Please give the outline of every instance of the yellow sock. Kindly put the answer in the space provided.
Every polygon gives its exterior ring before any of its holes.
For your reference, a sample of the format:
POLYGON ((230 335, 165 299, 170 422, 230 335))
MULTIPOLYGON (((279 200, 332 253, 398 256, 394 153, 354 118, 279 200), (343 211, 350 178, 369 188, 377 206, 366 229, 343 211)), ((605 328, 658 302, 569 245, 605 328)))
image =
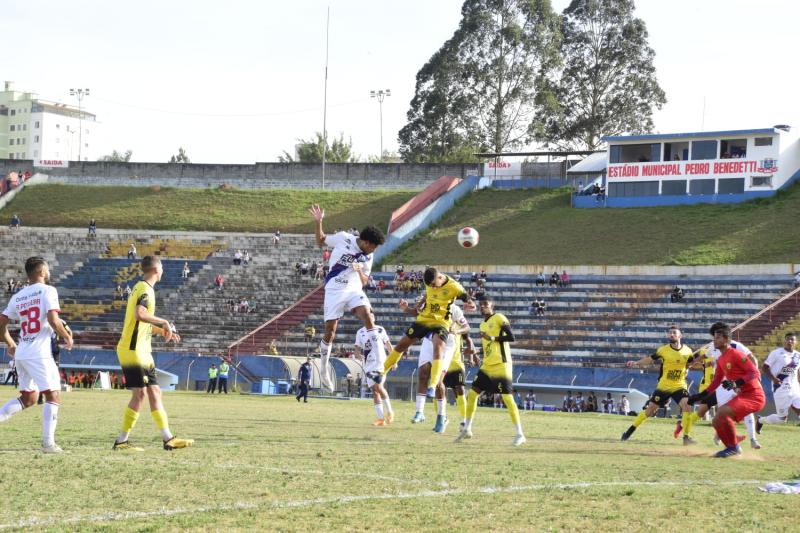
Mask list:
POLYGON ((644 410, 641 410, 635 419, 632 425, 636 428, 637 428, 646 420, 647 416, 644 410))
POLYGON ((513 395, 509 394, 503 394, 501 396, 504 403, 505 404, 511 418, 512 423, 513 423, 520 428, 520 419, 518 407, 514 400, 513 395))
POLYGON ((428 388, 433 388, 437 386, 441 377, 443 362, 445 362, 441 359, 433 359, 431 363, 431 367, 428 385, 428 388))
POLYGON ((393 349, 388 355, 386 360, 384 364, 384 374, 387 374, 392 368, 392 367, 396 365, 402 356, 402 353, 397 351, 393 349))
POLYGON ((466 397, 463 395, 457 395, 456 400, 457 408, 462 419, 466 419, 467 406, 466 405, 466 397))
POLYGON ((123 432, 128 433, 132 430, 134 426, 135 426, 139 416, 139 412, 135 411, 129 407, 127 407, 124 413, 123 419, 122 430, 123 432))
POLYGON ((479 397, 478 393, 471 389, 470 389, 467 397, 466 404, 466 418, 469 424, 471 421, 477 408, 478 398, 479 397))
POLYGON ((694 413, 690 412, 683 412, 682 415, 682 428, 684 436, 689 436, 690 434, 693 422, 692 417, 694 413))
POLYGON ((167 429, 169 424, 168 423, 168 418, 167 413, 162 409, 158 409, 160 410, 155 410, 151 411, 151 415, 157 426, 161 430, 167 429))

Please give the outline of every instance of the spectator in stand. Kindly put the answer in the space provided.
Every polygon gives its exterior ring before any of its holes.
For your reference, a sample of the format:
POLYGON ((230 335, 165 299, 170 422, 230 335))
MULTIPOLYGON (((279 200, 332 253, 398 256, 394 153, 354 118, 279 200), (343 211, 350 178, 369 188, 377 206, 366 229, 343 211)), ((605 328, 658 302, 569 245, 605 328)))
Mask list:
POLYGON ((487 279, 482 276, 477 279, 476 285, 478 290, 480 291, 484 291, 485 289, 487 279))
POLYGON ((374 276, 370 274, 368 278, 366 289, 372 292, 373 292, 377 290, 377 285, 375 281, 374 276))
POLYGON ((250 254, 248 250, 245 250, 242 257, 242 263, 245 267, 246 266, 251 262, 251 258, 250 254))
POLYGON ((316 261, 312 261, 309 272, 312 279, 317 279, 317 274, 319 269, 316 261))
POLYGON ((538 301, 535 297, 530 306, 530 313, 534 315, 538 315, 538 301))
POLYGON ((330 250, 326 248, 323 252, 322 255, 322 261, 323 265, 327 265, 331 254, 330 250))
POLYGON ((280 230, 276 230, 273 236, 273 244, 276 245, 280 244, 281 238, 281 234, 280 230))
POLYGON ((800 271, 798 271, 795 275, 794 282, 794 286, 795 288, 800 287, 800 271))
POLYGON ((188 264, 188 262, 185 262, 182 269, 182 278, 186 280, 189 276, 190 272, 190 268, 188 264))
POLYGON ((224 277, 220 274, 218 273, 215 277, 214 281, 214 285, 219 291, 223 290, 224 285, 225 281, 224 277))
POLYGON ((461 275, 460 270, 456 270, 456 271, 453 277, 454 280, 460 283, 461 279, 461 275))
POLYGON ((322 267, 322 277, 323 279, 327 277, 329 271, 329 267, 328 263, 324 263, 322 267))
POLYGON ((128 250, 127 255, 128 259, 131 260, 135 260, 137 256, 137 251, 136 247, 134 243, 131 243, 128 250))
POLYGON ((302 259, 300 263, 300 274, 301 276, 305 276, 308 274, 309 270, 309 266, 310 266, 306 259, 302 259))
POLYGON ((127 300, 131 294, 131 292, 132 292, 130 287, 126 282, 126 286, 124 292, 124 300, 127 301, 127 300))
POLYGON ((472 272, 471 277, 471 281, 472 283, 477 285, 478 281, 479 278, 477 273, 476 272, 472 272))
POLYGON ((299 261, 298 260, 295 264, 295 277, 298 278, 300 277, 300 272, 301 262, 299 261))
POLYGON ((685 293, 683 289, 676 285, 673 289, 670 295, 670 301, 673 303, 678 302, 682 302, 685 296, 685 293))
POLYGON ((538 286, 537 287, 541 285, 543 288, 545 285, 545 276, 544 274, 541 270, 540 272, 536 277, 535 286, 538 286))
POLYGON ((123 298, 123 290, 120 284, 118 283, 115 290, 115 299, 122 300, 123 298))
POLYGON ((537 316, 544 316, 547 305, 544 300, 540 297, 537 303, 537 316))
POLYGON ((14 285, 14 281, 11 279, 9 279, 6 286, 6 294, 9 295, 13 293, 14 285))
POLYGON ((569 277, 566 271, 567 270, 563 270, 560 279, 560 286, 563 287, 567 287, 569 284, 569 277))
POLYGON ((486 269, 482 269, 479 278, 481 279, 485 282, 484 283, 488 281, 488 275, 485 270, 486 269))
POLYGON ((315 327, 311 324, 306 324, 304 327, 304 340, 307 345, 307 351, 310 344, 314 342, 316 332, 315 327))
POLYGON ((88 233, 87 238, 92 239, 96 239, 96 233, 97 227, 96 222, 94 218, 92 218, 89 223, 88 229, 88 233))
POLYGON ((385 290, 386 286, 386 284, 384 280, 382 278, 378 283, 378 290, 379 292, 383 292, 385 290))
POLYGON ((560 282, 560 277, 557 272, 554 271, 550 277, 549 282, 549 286, 551 287, 555 286, 558 287, 558 286, 560 282))
POLYGON ((629 402, 626 396, 622 395, 620 403, 620 414, 624 415, 628 415, 630 412, 630 407, 629 402))
POLYGON ((240 249, 237 249, 235 253, 234 252, 233 263, 235 265, 241 265, 242 261, 243 255, 240 249))
POLYGON ((18 229, 21 225, 21 221, 20 217, 16 214, 13 214, 11 218, 10 224, 10 228, 14 229, 18 229))
POLYGON ((278 351, 277 340, 273 338, 269 345, 267 350, 269 355, 278 355, 278 351))

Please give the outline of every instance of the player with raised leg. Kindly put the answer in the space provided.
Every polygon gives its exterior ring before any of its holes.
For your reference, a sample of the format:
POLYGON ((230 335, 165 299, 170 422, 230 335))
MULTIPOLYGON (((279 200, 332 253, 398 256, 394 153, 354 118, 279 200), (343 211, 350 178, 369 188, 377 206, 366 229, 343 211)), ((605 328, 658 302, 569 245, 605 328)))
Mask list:
POLYGON ((325 213, 319 205, 313 204, 309 210, 315 222, 315 233, 318 246, 332 246, 329 262, 329 272, 324 281, 325 286, 324 309, 325 332, 320 343, 321 364, 320 371, 322 386, 331 391, 335 390, 329 372, 329 360, 338 322, 346 311, 350 310, 363 322, 370 343, 379 353, 384 351, 384 346, 379 337, 379 332, 369 311, 370 303, 362 288, 367 284, 371 271, 374 251, 385 242, 385 236, 378 228, 371 226, 364 228, 358 238, 344 231, 329 235, 324 233, 322 223, 325 213))
POLYGON ((487 298, 480 301, 480 311, 484 318, 480 326, 483 352, 483 361, 467 397, 466 421, 457 438, 456 443, 473 437, 472 424, 477 407, 478 397, 482 392, 499 393, 508 410, 512 422, 515 426, 516 434, 512 443, 515 447, 524 444, 526 439, 523 433, 518 407, 513 397, 512 376, 512 362, 510 350, 510 345, 515 339, 508 320, 505 316, 494 311, 494 303, 487 298))
MULTIPOLYGON (((697 394, 690 397, 689 402, 697 407, 696 411, 691 414, 688 420, 689 428, 704 417, 710 408, 724 405, 737 395, 735 391, 722 388, 718 388, 714 394, 697 394)), ((729 327, 724 323, 718 322, 711 325, 709 332, 713 341, 706 347, 705 357, 713 362, 714 371, 716 375, 717 361, 722 353, 714 346, 713 339, 717 329, 729 327)), ((762 447, 756 436, 756 422, 754 414, 747 414, 743 420, 753 449, 758 449, 762 447)), ((755 357, 749 349, 738 341, 730 340, 730 346, 748 356, 757 368, 758 363, 755 357)), ((715 434, 714 439, 715 443, 719 444, 720 440, 719 436, 715 434)), ((685 429, 681 426, 675 429, 676 434, 685 429)), ((702 350, 695 357, 696 362, 701 355, 702 350)), ((701 392, 706 393, 707 388, 701 392)))
POLYGON ((421 304, 412 310, 404 300, 400 300, 400 307, 405 313, 416 315, 415 323, 407 329, 405 334, 390 353, 384 366, 387 372, 394 367, 408 348, 418 341, 430 336, 432 347, 430 372, 425 395, 431 398, 435 397, 435 391, 446 367, 443 366, 445 349, 452 322, 450 306, 457 299, 465 302, 464 309, 470 311, 475 309, 475 305, 461 284, 450 277, 440 272, 434 267, 427 267, 423 275, 426 292, 421 304))
POLYGON ((726 447, 714 455, 720 459, 741 454, 740 441, 745 439, 736 435, 735 423, 743 419, 746 415, 758 412, 763 408, 766 402, 757 365, 751 356, 732 347, 730 341, 731 329, 726 325, 721 325, 715 329, 714 346, 722 354, 718 357, 714 380, 704 394, 708 396, 715 393, 721 385, 723 389, 736 391, 737 395, 724 404, 719 406, 712 423, 719 437, 726 447))
POLYGON ((131 445, 128 440, 130 434, 138 419, 140 410, 146 397, 149 403, 152 417, 160 431, 164 450, 171 450, 184 448, 192 445, 194 441, 190 439, 179 439, 172 434, 169 427, 168 417, 163 405, 161 391, 156 379, 155 366, 152 354, 151 338, 153 333, 161 334, 167 342, 172 341, 179 342, 180 338, 173 325, 169 321, 154 314, 156 301, 154 287, 161 279, 164 270, 160 258, 153 256, 145 256, 141 262, 143 278, 136 283, 128 299, 121 337, 117 345, 117 353, 127 388, 131 390, 131 397, 123 417, 122 429, 113 445, 113 450, 144 451, 131 445))
POLYGON ((0 422, 4 422, 20 411, 35 404, 41 390, 45 397, 42 416, 43 453, 60 453, 64 451, 56 444, 54 436, 58 420, 61 383, 59 372, 51 351, 51 336, 56 332, 65 342, 65 347, 71 350, 73 342, 71 333, 65 329, 58 315, 60 311, 57 289, 47 284, 50 277, 49 266, 42 257, 31 257, 26 260, 25 269, 30 284, 12 296, 0 318, 0 335, 8 347, 8 355, 14 358, 18 375, 20 396, 10 400, 0 408, 0 422), (21 328, 18 345, 14 342, 7 328, 9 320, 19 320, 21 328))
POLYGON ((773 382, 773 396, 776 409, 776 413, 763 417, 758 417, 755 430, 760 434, 764 424, 782 424, 787 422, 790 408, 796 414, 800 415, 800 382, 798 382, 798 368, 800 364, 800 353, 795 348, 797 344, 797 337, 795 333, 789 332, 784 335, 784 345, 770 353, 762 366, 762 372, 773 382))
POLYGON ((691 426, 688 421, 691 414, 691 408, 689 404, 689 394, 686 379, 688 368, 693 356, 692 349, 682 343, 682 335, 680 329, 676 326, 671 326, 668 330, 668 337, 669 343, 660 347, 652 354, 635 361, 627 361, 627 367, 639 367, 649 365, 657 362, 661 363, 659 379, 655 390, 649 399, 644 410, 640 411, 633 423, 622 435, 621 440, 626 442, 641 424, 648 418, 654 416, 659 408, 665 407, 671 399, 680 406, 682 414, 684 435, 683 440, 683 445, 689 445, 697 443, 690 436, 691 426))
MULTIPOLYGON (((442 376, 437 385, 435 394, 437 410, 437 416, 433 431, 440 434, 444 432, 449 422, 446 413, 446 385, 445 381, 454 361, 459 360, 463 370, 462 343, 462 337, 469 338, 470 327, 461 309, 457 305, 451 304, 451 313, 453 321, 445 348, 442 376)), ((458 393, 459 384, 452 375, 449 382, 456 395, 456 401, 461 400, 459 407, 462 417, 462 425, 466 418, 466 406, 463 387, 463 377, 460 382, 460 397, 458 393), (462 411, 461 404, 464 407, 462 411)), ((422 345, 421 354, 427 342, 430 346, 430 350, 432 353, 432 345, 427 337, 422 345)))
MULTIPOLYGON (((360 328, 356 335, 355 344, 355 356, 363 359, 363 369, 367 387, 372 390, 374 408, 378 418, 372 425, 383 426, 393 423, 394 415, 388 393, 383 385, 384 377, 384 365, 386 357, 386 353, 392 349, 388 336, 383 327, 376 325, 378 340, 383 344, 384 350, 376 350, 373 346, 373 342, 367 332, 366 327, 360 328)), ((369 312, 374 323, 374 314, 370 308, 369 312)))

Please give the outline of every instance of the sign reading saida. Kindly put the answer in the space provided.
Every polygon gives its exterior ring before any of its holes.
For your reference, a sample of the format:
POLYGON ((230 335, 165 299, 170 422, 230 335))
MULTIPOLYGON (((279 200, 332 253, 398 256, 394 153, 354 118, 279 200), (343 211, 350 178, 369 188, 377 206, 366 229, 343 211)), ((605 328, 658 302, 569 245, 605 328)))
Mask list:
POLYGON ((69 168, 69 162, 64 160, 44 159, 36 159, 32 162, 34 167, 50 168, 69 168))

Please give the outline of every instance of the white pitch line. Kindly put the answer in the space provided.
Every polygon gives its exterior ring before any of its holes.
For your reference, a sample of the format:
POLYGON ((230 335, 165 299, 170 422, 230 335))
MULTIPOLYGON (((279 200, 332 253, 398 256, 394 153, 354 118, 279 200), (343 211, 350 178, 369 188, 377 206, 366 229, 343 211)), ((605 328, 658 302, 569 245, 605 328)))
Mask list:
POLYGON ((101 514, 81 515, 66 518, 60 517, 32 517, 13 523, 0 524, 0 529, 61 525, 85 522, 110 522, 153 517, 203 513, 244 509, 250 510, 262 508, 272 509, 298 508, 335 503, 348 503, 375 500, 387 500, 410 499, 426 497, 445 497, 455 495, 478 494, 494 494, 601 487, 696 486, 730 486, 759 484, 767 482, 758 480, 737 480, 719 481, 703 480, 693 481, 629 481, 583 482, 548 484, 538 484, 502 487, 459 488, 390 494, 345 495, 302 500, 275 501, 262 504, 243 502, 213 506, 190 508, 161 509, 149 511, 110 512, 101 514))

